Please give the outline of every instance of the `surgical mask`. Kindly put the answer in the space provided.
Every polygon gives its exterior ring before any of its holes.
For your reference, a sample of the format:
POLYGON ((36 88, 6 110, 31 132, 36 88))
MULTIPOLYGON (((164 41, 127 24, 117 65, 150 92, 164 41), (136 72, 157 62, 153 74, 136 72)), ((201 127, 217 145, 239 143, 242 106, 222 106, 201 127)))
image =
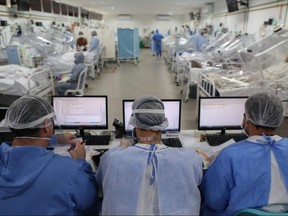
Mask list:
POLYGON ((57 143, 56 135, 54 134, 50 137, 52 138, 40 137, 35 137, 27 136, 19 137, 15 137, 15 139, 26 139, 41 140, 48 140, 50 141, 48 147, 52 147, 56 145, 57 143))
POLYGON ((241 123, 241 128, 247 137, 249 137, 249 135, 246 130, 247 124, 245 124, 244 128, 242 124, 241 123))

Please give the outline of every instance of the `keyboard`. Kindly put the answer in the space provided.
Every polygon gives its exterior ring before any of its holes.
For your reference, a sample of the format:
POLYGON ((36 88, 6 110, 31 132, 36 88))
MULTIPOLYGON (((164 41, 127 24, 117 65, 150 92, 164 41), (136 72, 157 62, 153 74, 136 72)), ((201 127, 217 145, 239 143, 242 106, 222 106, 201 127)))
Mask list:
POLYGON ((216 133, 214 134, 206 134, 206 139, 209 145, 212 146, 217 146, 222 144, 226 142, 231 139, 233 139, 237 142, 241 141, 248 138, 246 134, 244 133, 226 133, 224 134, 216 133))
POLYGON ((110 135, 86 135, 81 138, 84 140, 86 140, 86 145, 109 145, 110 139, 110 135))
POLYGON ((180 138, 163 138, 162 141, 163 144, 169 147, 175 147, 179 148, 183 147, 180 140, 178 139, 180 138))

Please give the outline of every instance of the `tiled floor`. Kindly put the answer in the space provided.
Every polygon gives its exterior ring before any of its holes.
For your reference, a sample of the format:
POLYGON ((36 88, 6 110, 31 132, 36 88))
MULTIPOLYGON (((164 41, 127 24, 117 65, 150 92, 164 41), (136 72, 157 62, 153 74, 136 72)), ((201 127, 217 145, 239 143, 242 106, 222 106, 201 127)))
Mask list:
MULTIPOLYGON (((112 124, 115 117, 121 121, 122 121, 122 99, 134 99, 139 96, 144 95, 153 95, 163 99, 182 99, 182 110, 181 127, 183 130, 188 129, 197 129, 196 112, 195 113, 196 103, 195 99, 189 99, 188 102, 184 102, 184 93, 180 94, 181 87, 176 86, 175 81, 175 74, 170 71, 164 61, 163 57, 153 57, 149 50, 141 50, 140 59, 140 63, 134 66, 133 62, 127 62, 121 63, 119 67, 113 63, 108 63, 108 68, 103 71, 100 76, 96 76, 94 80, 88 80, 88 87, 86 90, 86 95, 108 95, 109 130, 114 130, 112 124)), ((279 135, 288 137, 288 121, 286 117, 278 131, 279 135)))

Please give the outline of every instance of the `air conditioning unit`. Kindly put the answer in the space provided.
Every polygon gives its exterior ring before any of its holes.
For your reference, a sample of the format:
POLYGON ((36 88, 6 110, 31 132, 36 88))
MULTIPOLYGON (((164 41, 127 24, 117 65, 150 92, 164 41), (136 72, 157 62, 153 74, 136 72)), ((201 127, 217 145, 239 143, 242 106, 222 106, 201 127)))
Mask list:
POLYGON ((132 16, 128 14, 120 14, 122 15, 118 15, 117 19, 123 21, 127 21, 132 20, 132 16))
POLYGON ((157 15, 156 18, 156 20, 164 20, 165 21, 170 20, 170 15, 157 15))
POLYGON ((214 4, 212 3, 208 3, 210 4, 207 4, 204 6, 203 7, 201 10, 202 13, 206 15, 214 13, 214 4))

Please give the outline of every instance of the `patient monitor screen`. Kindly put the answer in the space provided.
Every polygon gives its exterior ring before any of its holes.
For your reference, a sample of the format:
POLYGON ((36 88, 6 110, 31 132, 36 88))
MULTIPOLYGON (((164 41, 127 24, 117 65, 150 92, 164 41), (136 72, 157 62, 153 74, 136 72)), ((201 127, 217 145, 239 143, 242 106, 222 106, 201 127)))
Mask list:
POLYGON ((242 119, 243 121, 244 107, 245 102, 247 99, 247 97, 219 97, 215 98, 211 97, 204 98, 199 98, 199 107, 198 126, 198 130, 213 130, 236 129, 241 129, 242 119))
POLYGON ((108 129, 107 100, 107 96, 54 96, 52 100, 53 105, 57 120, 54 124, 59 125, 63 128, 68 128, 75 129, 79 128, 102 129, 108 129))
MULTIPOLYGON (((167 117, 169 125, 166 131, 180 131, 181 119, 181 100, 176 100, 178 99, 172 100, 168 100, 163 99, 162 101, 163 101, 165 112, 165 116, 167 117)), ((129 120, 132 113, 132 108, 133 100, 123 100, 123 118, 125 130, 127 132, 132 132, 133 128, 133 126, 129 124, 129 120)))

